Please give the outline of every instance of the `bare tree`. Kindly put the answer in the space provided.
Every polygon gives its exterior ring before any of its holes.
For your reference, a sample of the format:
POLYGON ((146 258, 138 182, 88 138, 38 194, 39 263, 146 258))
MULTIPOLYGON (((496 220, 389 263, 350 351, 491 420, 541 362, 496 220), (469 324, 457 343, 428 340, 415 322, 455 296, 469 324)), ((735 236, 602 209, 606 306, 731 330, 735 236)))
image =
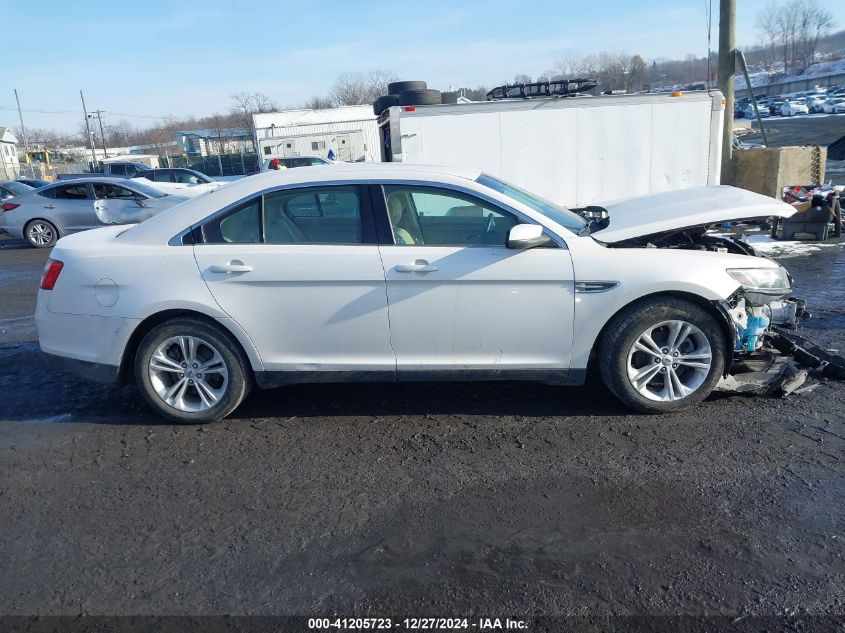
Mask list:
POLYGON ((378 97, 387 94, 387 84, 397 80, 397 74, 391 70, 374 70, 367 73, 354 72, 341 74, 335 82, 329 94, 330 101, 336 106, 368 104, 374 102, 378 97))
POLYGON ((780 57, 783 61, 784 73, 804 70, 814 62, 820 39, 829 34, 834 23, 833 14, 820 6, 817 0, 796 0, 780 3, 771 0, 757 15, 756 25, 762 37, 764 50, 771 55, 772 63, 776 57, 775 50, 779 50, 780 57))
POLYGON ((629 59, 628 70, 626 85, 625 87, 628 92, 633 92, 641 90, 648 70, 646 62, 640 55, 636 54, 629 59))
POLYGON ((528 84, 532 83, 532 79, 529 75, 523 74, 516 74, 512 83, 517 84, 528 84))
MULTIPOLYGON (((253 150, 257 153, 255 142, 253 124, 253 114, 260 113, 274 112, 278 110, 278 106, 267 96, 258 92, 241 92, 230 95, 233 102, 229 110, 228 123, 246 131, 250 138, 253 150)), ((219 124, 222 119, 219 114, 212 117, 215 125, 219 124)))
POLYGON ((776 51, 778 43, 781 39, 781 33, 779 21, 779 8, 777 2, 770 0, 757 15, 755 23, 761 38, 761 46, 764 56, 764 63, 771 65, 775 61, 777 53, 776 51))
POLYGON ((332 101, 329 97, 317 96, 312 96, 305 104, 304 108, 315 110, 331 108, 333 104, 332 105, 332 101))
POLYGON ((804 70, 814 62, 819 40, 830 32, 834 22, 833 14, 819 6, 817 0, 799 0, 796 19, 797 35, 796 41, 797 49, 796 53, 804 70))

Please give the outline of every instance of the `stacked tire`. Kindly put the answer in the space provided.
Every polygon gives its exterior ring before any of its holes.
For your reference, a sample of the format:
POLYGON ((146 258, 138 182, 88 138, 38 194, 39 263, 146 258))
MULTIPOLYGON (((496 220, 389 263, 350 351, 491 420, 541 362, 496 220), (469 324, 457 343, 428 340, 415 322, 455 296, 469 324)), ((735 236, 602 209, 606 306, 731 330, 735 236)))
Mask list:
POLYGON ((373 104, 374 113, 378 116, 389 107, 399 105, 407 106, 426 105, 434 105, 442 103, 442 96, 440 91, 428 88, 425 81, 399 81, 388 84, 388 94, 378 98, 373 104))

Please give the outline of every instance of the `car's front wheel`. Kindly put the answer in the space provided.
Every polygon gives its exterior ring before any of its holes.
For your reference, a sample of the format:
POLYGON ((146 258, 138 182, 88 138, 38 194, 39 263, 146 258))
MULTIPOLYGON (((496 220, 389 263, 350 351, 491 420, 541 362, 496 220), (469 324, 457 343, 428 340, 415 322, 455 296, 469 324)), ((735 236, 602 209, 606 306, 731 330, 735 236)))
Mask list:
POLYGON ((222 329, 198 318, 176 318, 153 328, 142 340, 135 356, 135 376, 140 391, 151 408, 164 417, 180 423, 203 423, 225 418, 237 408, 249 392, 252 384, 252 376, 248 363, 236 341, 222 329))
POLYGON ((59 237, 57 228, 50 222, 46 220, 37 219, 29 221, 25 226, 24 231, 24 235, 31 246, 38 248, 48 248, 54 246, 59 237))
POLYGON ((638 411, 650 413, 662 413, 678 411, 699 403, 710 394, 722 376, 725 365, 725 337, 719 324, 707 311, 692 303, 673 297, 660 297, 635 304, 614 319, 605 330, 606 334, 599 351, 600 370, 607 386, 625 405, 638 411))

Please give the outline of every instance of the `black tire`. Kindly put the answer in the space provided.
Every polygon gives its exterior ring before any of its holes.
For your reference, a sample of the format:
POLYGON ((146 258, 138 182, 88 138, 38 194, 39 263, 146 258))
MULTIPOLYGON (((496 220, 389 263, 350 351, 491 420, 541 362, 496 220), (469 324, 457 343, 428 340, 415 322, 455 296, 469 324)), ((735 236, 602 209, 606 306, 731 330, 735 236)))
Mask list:
MULTIPOLYGON (((192 317, 180 317, 165 322, 157 326, 144 336, 136 352, 134 368, 138 387, 147 404, 160 416, 179 423, 188 424, 206 423, 222 419, 231 414, 247 396, 253 385, 253 375, 248 362, 239 345, 228 332, 208 321, 192 317), (222 394, 214 405, 199 411, 186 411, 166 403, 159 394, 150 375, 150 359, 158 347, 174 337, 193 337, 206 344, 207 348, 198 345, 199 353, 213 349, 218 352, 228 373, 228 380, 220 386, 222 394)), ((190 402, 199 400, 199 386, 185 388, 186 399, 190 402)), ((171 386, 181 379, 173 372, 171 386)))
POLYGON ((425 81, 398 81, 389 83, 387 87, 389 95, 398 95, 405 91, 412 90, 424 90, 428 87, 425 81))
POLYGON ((399 105, 399 99, 397 95, 386 95, 381 97, 380 97, 375 101, 373 106, 375 115, 378 116, 386 109, 393 106, 399 105))
POLYGON ((24 228, 24 237, 30 245, 36 248, 50 248, 54 246, 59 237, 59 233, 54 224, 46 220, 40 219, 33 219, 26 224, 24 228))
POLYGON ((441 104, 457 104, 458 96, 458 92, 454 91, 450 92, 441 92, 441 104))
POLYGON ((400 105, 436 105, 441 103, 441 95, 440 91, 432 89, 427 89, 423 90, 408 90, 401 93, 399 99, 400 105))
MULTIPOLYGON (((602 377, 609 390, 627 407, 643 413, 669 413, 679 411, 700 403, 711 393, 723 375, 726 359, 725 334, 716 319, 704 309, 690 302, 672 297, 657 297, 635 303, 614 318, 604 330, 605 334, 599 348, 598 361, 602 377), (694 325, 707 340, 711 355, 711 365, 702 381, 689 395, 670 401, 653 400, 640 393, 634 386, 628 376, 628 355, 634 344, 647 329, 670 320, 682 321, 694 325)), ((656 381, 670 380, 668 373, 654 374, 646 386, 656 381)), ((664 372, 662 361, 655 360, 655 364, 661 367, 660 372, 664 372)), ((696 371, 682 366, 677 372, 696 371)), ((665 354, 664 359, 672 355, 665 354)))

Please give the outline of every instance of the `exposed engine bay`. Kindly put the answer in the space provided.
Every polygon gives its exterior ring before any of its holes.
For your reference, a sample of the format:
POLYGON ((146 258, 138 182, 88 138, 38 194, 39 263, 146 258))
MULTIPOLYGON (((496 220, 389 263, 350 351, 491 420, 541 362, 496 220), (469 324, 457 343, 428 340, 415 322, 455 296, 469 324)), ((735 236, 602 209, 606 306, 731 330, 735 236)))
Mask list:
MULTIPOLYGON (((719 303, 718 308, 724 319, 726 330, 734 333, 731 361, 728 365, 728 373, 717 388, 722 391, 753 394, 778 393, 784 396, 811 390, 818 384, 805 385, 809 377, 845 379, 845 357, 822 349, 795 333, 801 321, 810 318, 805 301, 791 296, 792 284, 790 277, 788 287, 779 290, 739 288, 728 300, 719 303)), ((761 257, 744 238, 741 229, 732 236, 725 231, 723 222, 712 222, 632 235, 630 231, 623 239, 616 239, 611 227, 610 213, 603 206, 570 209, 586 219, 593 238, 610 248, 653 248, 707 251, 761 257)), ((735 218, 731 221, 766 228, 773 219, 768 216, 735 218)), ((676 224, 684 218, 676 218, 676 224)))

